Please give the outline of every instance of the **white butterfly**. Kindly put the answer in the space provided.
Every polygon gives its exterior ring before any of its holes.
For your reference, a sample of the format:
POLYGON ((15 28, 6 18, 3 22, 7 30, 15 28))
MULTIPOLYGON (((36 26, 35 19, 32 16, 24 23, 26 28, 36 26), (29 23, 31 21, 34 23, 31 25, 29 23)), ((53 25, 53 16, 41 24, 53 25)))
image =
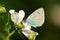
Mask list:
POLYGON ((31 14, 27 19, 26 22, 30 25, 34 27, 42 26, 42 25, 44 22, 45 18, 44 9, 42 8, 40 8, 38 9, 31 14))

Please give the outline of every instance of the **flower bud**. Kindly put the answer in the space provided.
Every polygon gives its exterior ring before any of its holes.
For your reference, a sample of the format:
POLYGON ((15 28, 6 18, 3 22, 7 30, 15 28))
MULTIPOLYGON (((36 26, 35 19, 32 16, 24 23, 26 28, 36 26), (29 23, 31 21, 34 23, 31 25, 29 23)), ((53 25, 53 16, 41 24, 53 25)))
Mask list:
POLYGON ((19 23, 17 27, 22 29, 24 27, 23 24, 20 23, 20 25, 19 23))
POLYGON ((0 13, 6 13, 6 8, 1 6, 0 7, 0 13))

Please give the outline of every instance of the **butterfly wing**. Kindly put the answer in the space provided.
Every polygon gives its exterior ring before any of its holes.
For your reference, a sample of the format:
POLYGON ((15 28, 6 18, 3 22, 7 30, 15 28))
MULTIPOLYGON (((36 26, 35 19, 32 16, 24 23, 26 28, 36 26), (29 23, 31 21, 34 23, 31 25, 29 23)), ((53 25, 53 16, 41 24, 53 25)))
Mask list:
POLYGON ((32 26, 35 27, 42 26, 42 25, 44 22, 45 18, 44 9, 42 8, 40 8, 35 11, 27 18, 26 22, 32 26))

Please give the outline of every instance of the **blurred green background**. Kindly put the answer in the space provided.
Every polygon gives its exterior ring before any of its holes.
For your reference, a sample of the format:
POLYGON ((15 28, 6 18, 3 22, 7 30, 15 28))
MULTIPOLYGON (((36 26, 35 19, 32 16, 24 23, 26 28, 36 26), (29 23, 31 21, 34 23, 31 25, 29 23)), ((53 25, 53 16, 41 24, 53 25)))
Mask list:
MULTIPOLYGON (((43 7, 45 11, 45 18, 46 16, 45 22, 42 27, 36 28, 31 29, 33 30, 39 33, 39 34, 36 39, 37 40, 60 40, 60 29, 55 27, 51 24, 50 25, 48 18, 50 17, 46 14, 48 14, 49 9, 52 5, 57 3, 58 5, 60 1, 58 0, 0 0, 0 4, 4 6, 4 8, 5 6, 8 12, 10 9, 13 9, 17 11, 17 12, 22 9, 23 10, 24 10, 26 15, 25 18, 26 19, 32 12, 41 7, 43 7)), ((12 35, 11 40, 28 40, 26 37, 25 38, 23 34, 21 37, 21 35, 16 32, 12 35)), ((1 20, 2 20, 0 17, 0 27, 3 27, 2 28, 2 29, 0 28, 0 31, 2 31, 4 24, 4 21, 2 24, 1 20)), ((6 19, 7 21, 7 18, 6 19)), ((5 32, 4 33, 5 35, 5 32)), ((1 35, 1 34, 0 33, 0 35, 1 35)), ((0 38, 0 40, 1 40, 1 39, 0 38)))

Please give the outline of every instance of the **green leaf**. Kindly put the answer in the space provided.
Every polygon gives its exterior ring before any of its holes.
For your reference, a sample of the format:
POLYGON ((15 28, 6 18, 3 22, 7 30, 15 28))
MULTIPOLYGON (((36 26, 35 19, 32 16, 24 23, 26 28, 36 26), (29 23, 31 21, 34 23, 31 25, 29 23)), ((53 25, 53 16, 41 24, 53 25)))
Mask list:
POLYGON ((0 17, 0 32, 4 30, 5 26, 5 23, 3 17, 0 17))
POLYGON ((0 17, 0 38, 3 39, 7 36, 7 32, 5 32, 5 24, 3 18, 4 17, 0 17))

